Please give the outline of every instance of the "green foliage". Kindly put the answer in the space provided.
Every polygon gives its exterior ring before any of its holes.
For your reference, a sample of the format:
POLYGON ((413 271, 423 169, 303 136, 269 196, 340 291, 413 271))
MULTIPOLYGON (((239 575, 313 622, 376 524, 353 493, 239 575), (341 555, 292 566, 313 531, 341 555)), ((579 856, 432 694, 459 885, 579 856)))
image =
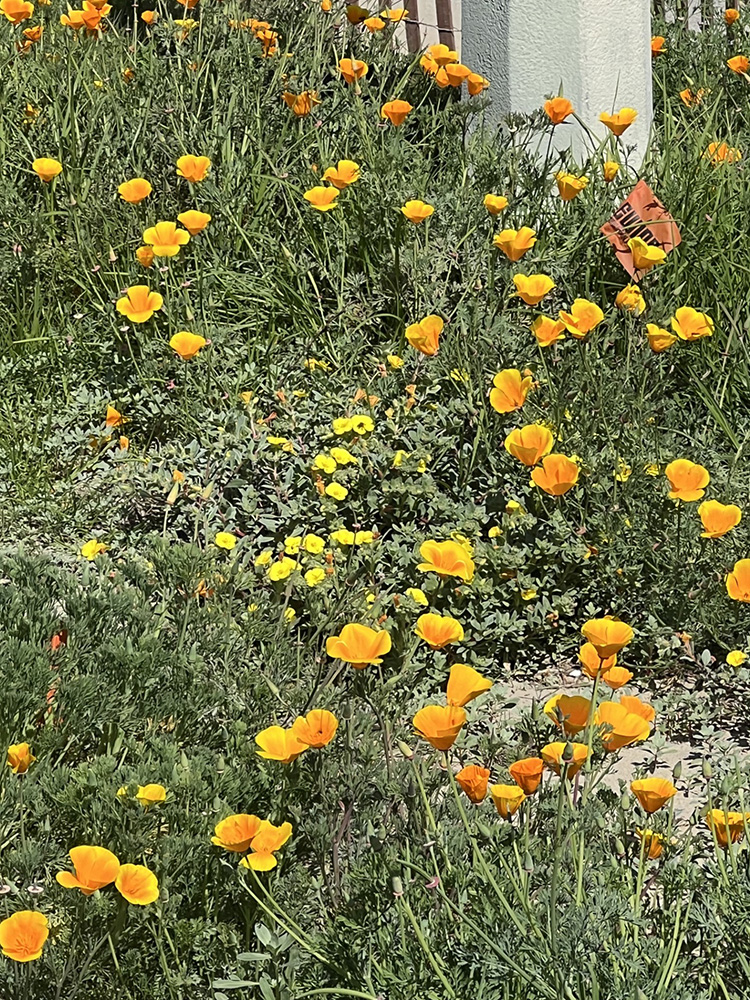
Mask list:
POLYGON ((37 759, 26 777, 0 772, 1 915, 38 907, 50 919, 43 959, 22 966, 0 959, 0 995, 27 1000, 300 1000, 313 996, 427 1000, 709 1000, 741 997, 749 976, 747 847, 720 850, 701 818, 708 808, 744 809, 748 768, 733 763, 722 729, 744 732, 748 672, 722 666, 726 651, 750 644, 748 611, 725 594, 724 575, 747 552, 744 522, 724 539, 702 539, 696 505, 669 501, 663 467, 684 456, 710 469, 709 497, 747 505, 745 414, 750 403, 745 307, 749 292, 745 161, 715 165, 703 155, 712 141, 748 148, 747 81, 725 67, 745 40, 746 24, 694 34, 664 26, 667 53, 655 60, 656 131, 639 173, 625 140, 592 141, 580 164, 555 148, 544 112, 510 118, 498 137, 484 126, 485 95, 462 101, 394 47, 392 27, 372 36, 315 3, 280 2, 259 10, 202 0, 196 11, 163 7, 153 28, 119 3, 101 36, 64 28, 57 5, 36 8, 43 39, 21 54, 21 28, 7 26, 0 120, 0 677, 0 742, 29 742, 37 759), (693 806, 690 819, 668 807, 649 820, 635 808, 594 730, 592 769, 573 781, 549 777, 511 823, 460 796, 452 766, 481 762, 503 783, 512 760, 536 754, 559 734, 537 704, 520 708, 512 685, 542 668, 575 663, 582 622, 611 612, 637 628, 626 658, 659 714, 644 766, 663 769, 666 738, 691 739, 715 764, 680 781, 693 806), (614 306, 627 277, 598 230, 642 175, 681 224, 683 244, 641 282, 648 312, 637 318, 614 306), (145 908, 126 904, 111 886, 88 898, 55 882, 76 845, 98 844, 157 873, 161 897, 145 908), (448 760, 415 739, 411 719, 418 708, 441 700, 450 666, 466 660, 492 678, 448 760), (561 499, 545 495, 503 445, 513 426, 547 423, 558 450, 579 460, 580 483, 561 499), (273 872, 255 874, 210 842, 218 820, 245 811, 294 828, 273 872), (313 707, 333 710, 341 724, 334 742, 287 765, 258 758, 254 735, 274 723, 286 727, 313 707), (211 214, 210 225, 175 256, 144 269, 134 257, 146 228, 194 207, 211 214), (326 656, 326 640, 351 621, 388 628, 393 647, 382 664, 358 672, 326 656), (538 311, 554 316, 579 296, 599 303, 606 319, 586 338, 539 349, 529 327, 538 311), (451 538, 471 547, 477 572, 470 586, 417 571, 421 542, 451 538), (665 326, 682 304, 706 311, 717 324, 713 337, 651 353, 644 323, 665 326), (416 639, 419 586, 429 607, 461 621, 466 640, 437 653, 416 639), (326 214, 313 211, 302 195, 343 158, 362 164, 361 176, 326 214), (520 413, 499 415, 487 400, 493 376, 503 368, 530 369, 535 384, 520 413), (164 295, 164 307, 146 324, 129 323, 114 307, 125 288, 144 282, 164 295), (405 327, 431 313, 446 319, 438 355, 424 358, 406 344, 405 327), (491 246, 497 229, 525 225, 539 235, 534 249, 515 265, 491 246), (514 273, 548 273, 556 286, 537 309, 514 296, 514 273), (198 186, 176 177, 178 156, 209 155, 212 171, 198 186), (182 362, 167 345, 183 329, 211 339, 194 361, 182 362), (553 176, 562 168, 585 174, 590 183, 572 203, 560 200, 553 176), (279 33, 278 52, 267 59, 244 19, 264 16, 279 33), (121 201, 117 185, 136 175, 150 179, 154 193, 139 206, 121 201), (370 70, 357 86, 344 85, 336 64, 343 55, 366 59, 370 70), (651 825, 666 837, 661 859, 645 859, 635 827, 651 825), (310 89, 321 99, 309 116, 296 118, 280 97, 310 89), (381 104, 398 96, 415 106, 402 128, 382 121, 381 104), (434 216, 417 228, 399 210, 412 197, 435 205, 434 216), (47 186, 30 169, 36 156, 58 157, 64 172, 47 186), (166 802, 145 809, 134 796, 148 782, 167 788, 166 802), (495 221, 482 205, 485 193, 506 194, 510 207, 495 221), (298 564, 281 580, 269 574, 284 552, 298 564), (107 550, 88 563, 80 547, 93 537, 107 550), (330 468, 331 448, 346 448, 354 459, 330 468), (679 98, 684 87, 706 92, 693 108, 679 98), (606 158, 622 163, 612 184, 601 173, 606 158), (108 404, 124 415, 123 425, 104 426, 108 404), (214 544, 220 530, 238 539, 230 552, 214 544), (320 552, 289 540, 316 534, 320 552), (173 18, 197 21, 184 39, 173 18), (334 482, 348 491, 340 500, 324 492, 334 482))

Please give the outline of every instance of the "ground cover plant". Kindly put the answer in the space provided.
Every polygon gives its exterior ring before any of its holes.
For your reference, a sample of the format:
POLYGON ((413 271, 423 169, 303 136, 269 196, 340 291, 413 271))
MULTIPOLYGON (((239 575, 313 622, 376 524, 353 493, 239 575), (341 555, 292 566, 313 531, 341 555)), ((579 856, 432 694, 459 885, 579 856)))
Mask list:
POLYGON ((638 169, 626 130, 638 109, 601 109, 608 136, 574 154, 556 142, 576 116, 565 95, 539 93, 539 110, 489 130, 483 116, 493 85, 443 46, 410 57, 396 44, 402 13, 323 2, 136 4, 3 1, 0 173, 0 734, 9 750, 0 781, 0 996, 38 1000, 204 1000, 595 998, 743 998, 750 978, 747 762, 731 752, 747 735, 750 552, 745 521, 750 390, 746 330, 750 21, 729 11, 700 33, 654 20, 654 138, 638 169), (641 280, 631 283, 599 229, 642 176, 679 221, 683 243, 665 258, 634 242, 641 280), (568 679, 551 699, 518 707, 514 688, 543 674, 568 679), (700 766, 666 765, 666 740, 682 741, 700 766), (617 763, 635 745, 643 753, 625 778, 617 763))

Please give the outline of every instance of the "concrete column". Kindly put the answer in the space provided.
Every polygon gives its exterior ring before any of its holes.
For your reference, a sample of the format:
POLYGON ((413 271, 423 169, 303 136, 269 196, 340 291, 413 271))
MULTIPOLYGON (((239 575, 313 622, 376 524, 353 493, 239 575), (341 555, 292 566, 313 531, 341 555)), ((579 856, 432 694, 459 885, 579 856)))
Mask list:
MULTIPOLYGON (((498 122, 510 112, 529 112, 542 107, 546 95, 557 95, 560 90, 572 102, 578 115, 595 134, 603 137, 607 131, 598 119, 602 111, 610 112, 625 106, 637 109, 639 117, 623 136, 628 145, 637 145, 638 160, 645 152, 652 120, 651 54, 650 49, 651 27, 650 0, 462 0, 462 61, 490 80, 493 105, 486 113, 490 122, 498 122)), ((582 137, 576 125, 556 129, 559 144, 573 146, 579 156, 583 154, 582 137)))

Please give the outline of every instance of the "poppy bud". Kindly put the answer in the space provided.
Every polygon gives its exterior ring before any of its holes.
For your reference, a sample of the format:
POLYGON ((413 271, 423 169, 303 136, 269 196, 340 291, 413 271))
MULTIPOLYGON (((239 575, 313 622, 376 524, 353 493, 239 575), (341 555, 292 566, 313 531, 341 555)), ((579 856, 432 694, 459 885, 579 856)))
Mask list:
POLYGON ((570 763, 574 758, 574 748, 570 742, 566 742, 566 744, 563 750, 561 757, 562 761, 566 764, 570 763))
POLYGON ((620 802, 620 806, 623 811, 629 810, 631 803, 630 796, 626 790, 622 795, 620 802))
POLYGON ((404 894, 403 884, 401 878, 397 876, 393 876, 391 882, 394 896, 399 897, 403 896, 404 894))
POLYGON ((414 756, 414 752, 409 745, 402 741, 398 741, 398 745, 399 749, 403 755, 407 760, 412 760, 414 756))
POLYGON ((702 774, 705 779, 711 779, 713 771, 710 761, 704 759, 702 766, 702 774))
POLYGON ((483 823, 478 821, 476 824, 476 829, 479 834, 489 840, 493 835, 493 830, 483 823))
POLYGON ((524 861, 523 870, 529 874, 533 873, 534 869, 534 865, 533 860, 531 854, 527 851, 525 855, 524 861))
POLYGON ((673 778, 676 782, 681 776, 682 768, 682 762, 678 761, 675 765, 673 769, 673 778))
POLYGON ((617 837, 614 842, 614 847, 615 853, 619 856, 625 855, 625 847, 622 841, 617 837))

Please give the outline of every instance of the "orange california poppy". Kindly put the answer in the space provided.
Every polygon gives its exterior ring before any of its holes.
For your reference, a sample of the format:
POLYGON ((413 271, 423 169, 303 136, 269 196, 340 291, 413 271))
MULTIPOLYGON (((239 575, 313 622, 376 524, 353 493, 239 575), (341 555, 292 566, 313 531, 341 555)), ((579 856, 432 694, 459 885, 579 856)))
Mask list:
POLYGON ((576 775, 589 755, 589 749, 586 744, 576 743, 554 742, 543 747, 540 752, 543 761, 557 776, 561 774, 563 767, 567 764, 567 775, 569 779, 576 775), (564 759, 567 746, 571 748, 570 760, 564 759))
POLYGON ((495 236, 493 240, 494 245, 499 249, 513 262, 517 262, 536 244, 536 232, 525 226, 518 230, 508 229, 502 231, 495 236))
POLYGON ((648 721, 639 714, 633 712, 629 712, 626 705, 609 701, 604 701, 598 706, 594 719, 596 725, 602 728, 602 742, 606 751, 612 752, 637 742, 647 739, 650 734, 650 726, 648 721))
POLYGON ((381 117, 386 118, 396 127, 403 125, 409 113, 413 110, 413 106, 409 102, 402 100, 391 100, 382 105, 381 112, 381 117))
POLYGON ((447 704, 459 707, 463 707, 478 696, 492 687, 492 682, 469 665, 460 663, 456 663, 451 666, 446 692, 447 704))
POLYGON ((418 564, 417 569, 423 572, 433 572, 439 575, 443 579, 450 576, 457 576, 466 583, 471 583, 474 575, 475 566, 470 554, 464 546, 457 542, 450 540, 443 541, 427 540, 420 547, 420 555, 424 561, 418 564))
POLYGON ((338 720, 334 714, 324 709, 312 709, 305 717, 299 716, 292 725, 292 732, 296 738, 310 748, 320 749, 326 746, 333 740, 339 725, 338 720))
POLYGON ((464 637, 464 630, 460 623, 451 617, 432 613, 422 614, 418 619, 415 634, 426 642, 432 649, 441 649, 454 642, 461 642, 464 637))
POLYGON ((114 882, 120 869, 120 863, 116 856, 107 849, 97 846, 82 845, 71 849, 69 855, 76 873, 65 871, 57 873, 56 880, 62 886, 69 889, 78 888, 85 895, 91 895, 99 889, 114 882))
POLYGON ((122 896, 130 903, 136 905, 147 905, 156 901, 159 896, 159 887, 156 875, 145 866, 134 864, 122 864, 115 880, 115 886, 122 896))
POLYGON ((437 315, 429 315, 422 320, 407 327, 405 335, 408 342, 414 349, 427 356, 434 356, 439 350, 439 339, 444 327, 444 321, 437 315))
POLYGON ((199 335, 186 331, 182 331, 173 335, 169 342, 169 346, 184 360, 189 360, 195 357, 198 353, 207 343, 206 339, 199 335))
POLYGON ((418 710, 413 719, 413 724, 419 735, 427 741, 436 749, 445 751, 452 746, 466 720, 466 713, 463 707, 431 705, 418 710))
POLYGON ((213 217, 209 214, 196 210, 188 210, 178 215, 178 220, 185 228, 191 236, 197 235, 204 230, 213 217))
POLYGON ((548 699, 544 706, 544 713, 568 736, 577 734, 584 730, 588 722, 591 709, 591 700, 582 696, 571 696, 560 693, 548 699))
POLYGON ((149 181, 143 178, 137 177, 122 183, 118 187, 118 193, 123 200, 131 204, 138 204, 151 194, 153 189, 149 181))
POLYGON ((523 406, 533 383, 531 375, 522 376, 521 372, 517 369, 504 369, 495 375, 493 381, 493 387, 490 392, 490 405, 499 413, 509 413, 519 409, 523 406))
POLYGON ((7 752, 7 763, 13 774, 25 774, 31 765, 37 759, 31 752, 29 744, 25 742, 9 746, 7 752))
POLYGON ((356 668, 362 668, 367 665, 378 665, 382 663, 382 659, 391 649, 391 639, 389 633, 385 630, 376 630, 364 625, 352 623, 344 626, 341 631, 340 635, 328 638, 326 644, 326 651, 329 656, 341 659, 349 663, 356 668))
POLYGON ((42 912, 21 909, 0 922, 0 948, 5 956, 17 962, 23 963, 33 961, 41 957, 44 945, 49 937, 48 919, 42 912))
POLYGON ((555 125, 560 124, 566 120, 570 115, 574 114, 574 109, 572 104, 569 100, 562 97, 556 97, 546 101, 544 105, 544 110, 551 122, 555 125))
POLYGON ((341 58, 338 64, 340 72, 347 84, 353 84, 367 75, 369 68, 368 64, 364 61, 353 58, 341 58))
POLYGON ((726 811, 718 809, 714 809, 709 811, 705 818, 706 824, 714 833, 720 846, 726 849, 730 843, 736 843, 743 837, 746 825, 750 822, 750 813, 744 813, 733 811, 726 811))
POLYGON ((259 756, 265 759, 276 761, 283 764, 289 764, 293 762, 308 749, 308 745, 300 740, 292 729, 286 730, 279 726, 274 725, 266 728, 255 736, 255 742, 261 749, 257 752, 259 756))
POLYGON ((652 814, 661 808, 678 792, 670 780, 654 777, 649 777, 642 779, 637 779, 631 782, 630 789, 646 813, 652 814))
POLYGON ((599 119, 615 136, 621 136, 633 123, 636 119, 638 115, 637 111, 631 108, 626 107, 615 113, 609 114, 604 112, 600 114, 599 119))
POLYGON ((511 819, 520 807, 526 797, 523 789, 516 785, 502 784, 496 784, 490 787, 490 793, 499 815, 504 819, 511 819))
POLYGON ((126 294, 116 301, 116 309, 134 323, 145 323, 158 311, 162 308, 163 298, 158 292, 152 292, 147 285, 134 285, 126 289, 126 294))
POLYGON ((670 499, 681 500, 685 502, 690 502, 701 499, 710 480, 710 476, 707 470, 702 466, 685 459, 678 459, 668 464, 665 470, 665 474, 669 482, 670 490, 669 495, 670 499))
POLYGON ((589 678, 594 679, 615 666, 617 661, 617 656, 614 654, 604 659, 601 658, 595 646, 589 642, 585 642, 579 650, 578 658, 582 666, 583 671, 589 678))
POLYGON ((540 347, 548 347, 560 340, 564 339, 565 324, 562 320, 556 321, 545 315, 540 315, 534 321, 531 326, 532 331, 540 347))
POLYGON ((575 486, 578 481, 580 470, 576 462, 561 454, 551 454, 542 458, 541 465, 531 469, 531 481, 542 490, 552 496, 562 496, 575 486))
POLYGON ((544 759, 535 757, 529 757, 517 761, 509 765, 509 771, 512 778, 527 796, 533 795, 541 783, 544 766, 544 759))
POLYGON ((549 276, 542 274, 527 275, 521 274, 517 274, 512 278, 517 291, 517 295, 528 305, 537 305, 556 285, 549 276))
POLYGON ((726 579, 726 587, 728 594, 731 599, 746 603, 750 602, 750 559, 741 559, 736 562, 731 573, 729 573, 726 579))
POLYGON ((265 821, 254 815, 248 814, 234 814, 221 821, 216 825, 212 843, 226 850, 237 853, 244 853, 248 851, 253 840, 260 830, 265 821))
POLYGON ((240 866, 257 871, 268 871, 276 867, 277 863, 274 853, 279 850, 288 841, 292 834, 292 825, 288 821, 277 827, 265 819, 262 824, 260 830, 252 840, 250 853, 245 855, 240 861, 240 866))
POLYGON ((543 457, 551 452, 554 439, 548 428, 539 424, 531 424, 511 431, 505 438, 504 446, 509 453, 528 467, 536 465, 543 457))
POLYGON ((192 183, 199 183, 205 179, 211 166, 211 160, 205 156, 184 155, 179 158, 176 164, 178 176, 182 177, 192 183))
POLYGON ((614 655, 631 642, 634 636, 633 629, 625 623, 610 617, 591 619, 583 625, 581 631, 585 639, 593 645, 601 658, 606 659, 614 655))
POLYGON ((559 318, 564 324, 567 331, 576 339, 582 339, 597 326, 603 320, 604 315, 600 307, 587 299, 577 298, 573 303, 569 312, 559 311, 559 318))
POLYGON ((602 672, 602 679, 607 686, 613 691, 618 690, 629 682, 634 677, 633 673, 626 668, 619 666, 614 666, 602 672))
POLYGON ((456 781, 472 803, 478 804, 482 802, 486 796, 490 774, 489 770, 478 765, 468 765, 460 770, 455 776, 456 781))

